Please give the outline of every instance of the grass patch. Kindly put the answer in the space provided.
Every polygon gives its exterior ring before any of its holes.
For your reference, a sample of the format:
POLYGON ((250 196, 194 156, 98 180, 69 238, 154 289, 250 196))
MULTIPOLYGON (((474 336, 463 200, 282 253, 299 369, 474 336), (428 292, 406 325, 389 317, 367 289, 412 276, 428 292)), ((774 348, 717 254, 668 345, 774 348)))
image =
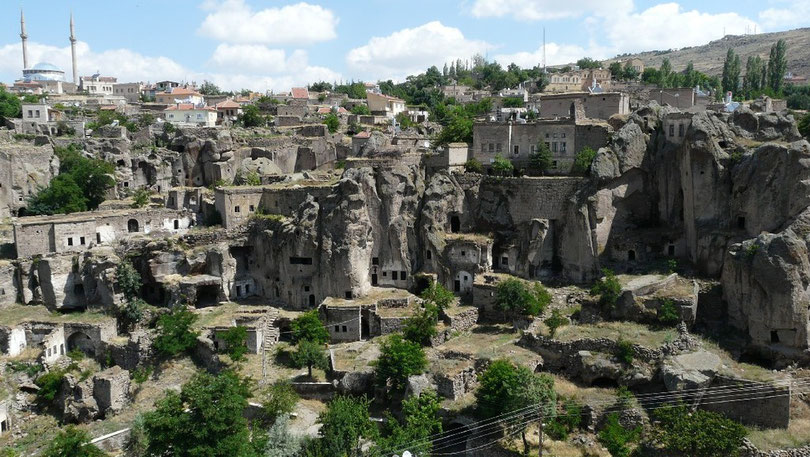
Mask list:
POLYGON ((761 451, 765 451, 800 447, 810 443, 810 418, 804 418, 800 419, 792 419, 790 425, 787 429, 774 429, 764 430, 749 428, 749 433, 748 437, 761 451))
POLYGON ((569 325, 558 329, 554 339, 562 341, 573 341, 586 338, 606 338, 617 340, 621 337, 635 344, 650 348, 657 348, 677 337, 677 331, 673 329, 654 329, 641 324, 630 322, 602 322, 597 324, 575 325, 569 325))

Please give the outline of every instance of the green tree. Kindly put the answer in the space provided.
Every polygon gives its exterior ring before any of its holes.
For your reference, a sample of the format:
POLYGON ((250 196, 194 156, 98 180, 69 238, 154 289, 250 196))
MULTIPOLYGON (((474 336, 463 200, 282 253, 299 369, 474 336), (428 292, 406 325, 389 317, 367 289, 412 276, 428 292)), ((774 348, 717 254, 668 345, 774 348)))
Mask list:
POLYGON ((765 64, 760 56, 749 56, 746 62, 746 73, 743 80, 743 92, 747 98, 754 98, 756 94, 763 90, 766 82, 762 80, 762 74, 765 64))
POLYGON ((421 298, 430 302, 436 305, 440 311, 444 310, 454 302, 456 298, 454 294, 443 286, 442 284, 436 281, 432 281, 428 287, 420 293, 421 298))
POLYGON ((401 129, 408 129, 413 127, 417 124, 412 120, 407 112, 402 112, 397 114, 395 118, 401 129))
POLYGON ((524 281, 516 278, 509 278, 500 282, 496 289, 495 308, 501 310, 505 314, 509 312, 529 316, 535 316, 540 315, 551 300, 551 294, 539 283, 535 283, 530 289, 524 281))
POLYGON ((451 143, 461 142, 471 144, 472 140, 473 119, 465 112, 463 108, 457 107, 453 107, 449 112, 444 122, 447 122, 434 140, 434 147, 445 146, 451 143))
POLYGON ((266 443, 261 434, 251 434, 243 414, 251 394, 250 380, 240 378, 234 371, 224 371, 216 376, 200 371, 178 392, 167 391, 165 397, 157 402, 155 410, 144 415, 144 429, 148 439, 147 456, 197 457, 201 456, 220 457, 241 456, 250 457, 262 455, 266 443))
POLYGON ((550 334, 551 338, 554 338, 557 329, 562 326, 566 325, 570 322, 568 318, 562 315, 562 312, 558 309, 554 309, 551 316, 543 321, 549 329, 550 334))
POLYGON ((733 49, 729 47, 724 63, 722 77, 722 88, 724 92, 729 91, 735 94, 739 91, 739 81, 741 69, 741 64, 739 55, 736 55, 733 49))
POLYGON ((352 107, 351 112, 352 114, 357 115, 370 115, 371 113, 367 105, 363 104, 357 104, 352 107))
POLYGON ((664 59, 659 69, 659 85, 663 88, 672 87, 671 81, 672 73, 672 67, 670 62, 668 58, 664 58, 664 59))
POLYGON ((269 422, 274 422, 280 417, 293 411, 293 410, 299 399, 297 394, 289 381, 283 380, 279 380, 268 386, 263 393, 263 413, 269 422))
POLYGON ((384 386, 390 386, 393 391, 401 391, 405 388, 408 377, 424 372, 427 366, 427 360, 424 352, 419 344, 403 339, 402 335, 394 334, 385 340, 380 346, 380 356, 376 363, 375 370, 375 376, 379 385, 384 386))
POLYGON ((320 344, 325 344, 329 339, 329 333, 321 321, 317 310, 313 310, 301 314, 291 322, 292 340, 295 343, 302 340, 308 340, 320 344))
POLYGON ((602 67, 602 62, 589 57, 585 57, 578 60, 576 63, 577 66, 582 69, 597 69, 602 67))
POLYGON ((73 144, 66 147, 55 147, 54 151, 60 160, 60 176, 65 175, 72 177, 74 182, 81 185, 82 193, 86 201, 87 209, 95 209, 105 200, 108 190, 116 184, 113 175, 115 171, 115 166, 105 161, 83 156, 80 146, 73 144))
POLYGON ((137 297, 142 286, 142 279, 140 273, 138 272, 130 261, 125 259, 117 265, 115 278, 117 287, 124 295, 127 300, 130 300, 137 297))
POLYGON ((510 108, 519 108, 524 106, 524 102, 522 98, 518 97, 506 97, 502 99, 503 107, 510 108))
POLYGON ((798 129, 801 135, 805 137, 806 139, 810 139, 810 112, 801 117, 798 123, 798 129))
POLYGON ((578 428, 582 422, 582 407, 575 401, 571 399, 567 399, 562 402, 561 409, 563 413, 554 417, 548 424, 545 431, 554 439, 559 441, 563 441, 567 440, 569 434, 578 428))
POLYGON ((538 174, 544 174, 552 167, 553 161, 552 154, 545 142, 540 141, 537 146, 536 152, 529 154, 529 169, 538 174))
POLYGON ((312 378, 312 371, 313 367, 325 370, 328 368, 328 358, 324 350, 323 345, 313 341, 307 340, 299 340, 296 346, 296 350, 292 355, 293 362, 300 368, 307 367, 309 378, 312 378))
POLYGON ((267 435, 267 444, 264 451, 263 457, 296 457, 300 455, 303 440, 299 437, 290 433, 289 426, 289 419, 285 417, 279 417, 271 426, 268 430, 267 435))
POLYGON ((431 338, 437 335, 437 331, 436 326, 438 322, 438 308, 432 302, 426 302, 424 309, 405 320, 403 328, 403 335, 406 340, 425 346, 429 345, 431 338))
POLYGON ((258 106, 252 104, 244 106, 242 114, 238 116, 238 122, 243 126, 247 128, 254 127, 260 127, 266 125, 266 120, 261 114, 258 106))
POLYGON ((327 82, 322 81, 310 85, 308 90, 315 92, 324 92, 331 91, 333 87, 332 84, 327 82))
POLYGON ((784 86, 784 76, 787 70, 787 60, 786 53, 787 47, 785 39, 780 39, 771 48, 768 66, 768 85, 774 94, 779 94, 784 86))
POLYGON ((151 193, 148 189, 142 188, 138 188, 135 192, 133 196, 133 202, 131 206, 134 208, 141 208, 146 206, 150 201, 151 193))
POLYGON ((59 175, 52 179, 48 187, 42 189, 34 196, 29 199, 27 211, 33 215, 66 214, 76 212, 86 211, 88 208, 87 200, 82 190, 71 175, 59 175))
POLYGON ((246 340, 247 340, 247 327, 237 325, 228 329, 220 335, 226 344, 227 348, 227 353, 233 361, 238 362, 243 360, 244 356, 247 352, 246 340))
POLYGON ((631 444, 640 440, 642 430, 640 426, 633 428, 626 428, 621 425, 619 421, 619 414, 614 412, 608 415, 607 419, 603 428, 599 433, 598 437, 601 444, 605 446, 613 457, 630 457, 632 451, 631 444))
POLYGON ((616 342, 616 346, 615 353, 616 357, 621 361, 629 365, 632 364, 635 357, 635 353, 634 346, 632 342, 620 337, 616 342))
POLYGON ((528 444, 525 434, 525 417, 536 413, 537 408, 525 409, 529 405, 536 405, 542 409, 544 416, 550 419, 554 416, 556 397, 553 378, 546 374, 537 375, 524 366, 514 364, 510 361, 502 359, 492 362, 479 379, 479 387, 475 394, 479 414, 485 419, 519 411, 526 411, 512 418, 506 423, 521 429, 523 439, 525 455, 528 455, 528 444))
POLYGON ((330 133, 335 133, 338 131, 340 124, 339 118, 333 113, 329 113, 331 114, 326 115, 323 122, 327 127, 330 133))
POLYGON ((322 424, 319 434, 320 439, 311 443, 310 447, 304 455, 309 456, 340 457, 360 457, 362 453, 360 447, 360 437, 372 439, 376 437, 377 433, 375 425, 371 422, 368 411, 368 407, 370 403, 367 399, 361 399, 345 396, 338 396, 329 403, 327 410, 320 414, 318 421, 322 424))
POLYGON ((659 322, 666 325, 673 325, 677 324, 681 322, 681 316, 680 312, 678 308, 671 299, 665 299, 662 303, 657 315, 659 322))
POLYGON ((590 291, 591 295, 597 295, 600 297, 599 302, 601 305, 611 307, 615 305, 621 293, 621 285, 618 279, 615 275, 612 270, 606 269, 602 269, 603 277, 593 285, 590 291))
POLYGON ((217 95, 221 94, 220 88, 212 82, 205 80, 201 86, 199 92, 204 95, 217 95))
POLYGON ((630 81, 635 80, 640 76, 638 71, 633 67, 629 61, 625 65, 622 71, 622 76, 624 80, 630 81))
POLYGON ((85 431, 79 429, 72 425, 68 425, 65 429, 58 434, 50 443, 42 455, 44 457, 103 457, 107 455, 97 447, 90 443, 91 439, 89 434, 85 431))
POLYGON ((439 398, 435 392, 428 390, 423 392, 418 396, 412 396, 402 402, 402 419, 398 420, 388 413, 388 420, 384 422, 382 436, 377 442, 375 448, 369 453, 373 456, 387 457, 384 451, 407 450, 416 455, 429 455, 432 448, 432 442, 431 437, 442 432, 442 423, 438 415, 441 405, 439 398))
POLYGON ((597 152, 591 148, 586 146, 577 153, 572 170, 572 174, 586 176, 590 174, 591 166, 596 156, 597 152))
POLYGON ((482 174, 484 170, 483 165, 480 161, 474 158, 471 158, 466 161, 464 166, 466 173, 473 173, 482 174))
POLYGON ((654 414, 656 421, 654 432, 655 437, 668 451, 676 451, 683 455, 687 455, 692 457, 737 456, 747 433, 745 427, 717 413, 699 409, 692 411, 684 405, 657 409, 654 414))
POLYGON ((501 176, 512 176, 514 171, 514 166, 511 161, 505 158, 500 155, 496 155, 492 164, 492 169, 496 175, 501 176))
POLYGON ((60 391, 65 375, 65 370, 56 368, 40 376, 34 381, 38 388, 36 399, 40 405, 47 406, 52 404, 60 391))
POLYGON ((178 308, 167 314, 163 314, 158 320, 157 325, 157 335, 154 341, 154 347, 161 355, 169 357, 174 356, 194 347, 198 333, 192 329, 192 325, 197 317, 195 314, 185 309, 178 308))
POLYGON ((623 73, 623 68, 620 62, 616 61, 618 62, 614 62, 609 65, 609 70, 611 73, 612 78, 616 80, 622 80, 624 72, 623 73))
POLYGON ((0 117, 7 118, 18 118, 22 116, 20 99, 15 95, 6 91, 5 87, 0 87, 0 117))

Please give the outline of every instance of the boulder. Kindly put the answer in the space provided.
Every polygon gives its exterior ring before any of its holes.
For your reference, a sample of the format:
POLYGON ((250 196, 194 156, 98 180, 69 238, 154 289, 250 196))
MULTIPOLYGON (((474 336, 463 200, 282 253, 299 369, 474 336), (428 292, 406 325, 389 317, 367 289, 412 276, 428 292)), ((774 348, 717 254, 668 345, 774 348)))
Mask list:
POLYGON ((714 377, 722 366, 722 360, 716 354, 706 351, 699 351, 677 355, 664 361, 661 370, 662 379, 668 391, 690 390, 708 387, 714 377))

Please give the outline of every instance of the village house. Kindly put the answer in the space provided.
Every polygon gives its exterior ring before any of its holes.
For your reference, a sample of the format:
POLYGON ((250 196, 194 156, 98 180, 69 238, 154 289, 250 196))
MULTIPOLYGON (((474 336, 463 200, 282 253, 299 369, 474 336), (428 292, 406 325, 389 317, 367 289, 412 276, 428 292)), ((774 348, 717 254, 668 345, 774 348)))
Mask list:
POLYGON ((616 114, 624 115, 630 113, 629 98, 627 94, 619 92, 606 92, 594 94, 586 92, 574 92, 559 94, 543 94, 536 97, 539 102, 538 114, 540 118, 551 118, 572 117, 575 110, 575 106, 577 102, 581 103, 586 118, 595 119, 607 119, 616 114))
POLYGON ((121 96, 125 98, 128 103, 136 103, 140 101, 141 97, 142 89, 144 85, 138 81, 134 83, 119 83, 113 84, 113 94, 117 96, 121 96))
POLYGON ((206 127, 215 127, 218 117, 218 111, 210 107, 198 107, 192 104, 178 103, 168 107, 164 112, 165 120, 174 124, 199 126, 206 127))
POLYGON ((367 100, 368 106, 372 114, 385 116, 389 118, 393 118, 406 110, 405 100, 373 92, 367 92, 367 100))
POLYGON ((80 83, 79 90, 84 91, 90 94, 113 95, 114 91, 114 85, 117 81, 117 78, 113 77, 101 76, 99 72, 90 76, 84 76, 80 77, 80 83))
POLYGON ((169 92, 156 93, 155 98, 157 103, 166 104, 185 103, 183 104, 204 105, 204 99, 201 93, 194 90, 185 88, 175 87, 169 92))
POLYGON ((226 120, 231 121, 235 121, 238 116, 242 114, 242 106, 238 103, 232 100, 226 100, 214 105, 217 113, 217 123, 221 123, 226 120))

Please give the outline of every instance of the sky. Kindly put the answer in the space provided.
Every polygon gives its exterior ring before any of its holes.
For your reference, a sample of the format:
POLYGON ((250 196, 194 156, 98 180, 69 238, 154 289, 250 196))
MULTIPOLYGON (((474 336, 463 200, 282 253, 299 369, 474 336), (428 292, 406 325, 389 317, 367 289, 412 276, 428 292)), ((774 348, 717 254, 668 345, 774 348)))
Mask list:
POLYGON ((0 81, 10 82, 21 77, 22 61, 18 7, 25 11, 29 64, 46 61, 63 69, 70 81, 69 13, 75 14, 79 75, 100 74, 117 77, 120 82, 175 80, 201 83, 206 79, 227 90, 289 91, 290 87, 323 80, 330 82, 392 80, 401 81, 408 75, 458 59, 467 60, 477 53, 506 65, 513 62, 528 68, 542 63, 543 29, 546 31, 546 65, 566 64, 586 56, 602 59, 624 53, 700 45, 728 34, 763 33, 810 26, 810 0, 680 0, 676 2, 629 0, 321 0, 289 1, 249 0, 2 0, 0 19, 0 81))

